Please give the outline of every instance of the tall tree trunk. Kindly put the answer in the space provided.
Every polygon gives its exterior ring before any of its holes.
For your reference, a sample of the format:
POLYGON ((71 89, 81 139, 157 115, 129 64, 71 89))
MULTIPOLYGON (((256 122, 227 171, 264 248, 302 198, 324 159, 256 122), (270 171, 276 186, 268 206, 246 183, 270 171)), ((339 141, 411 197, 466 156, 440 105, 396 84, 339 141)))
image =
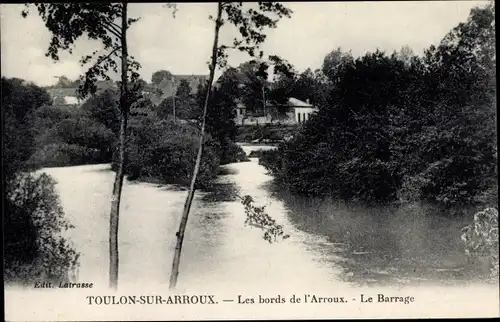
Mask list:
POLYGON ((126 36, 127 30, 127 3, 123 2, 122 20, 121 27, 121 47, 122 51, 121 64, 121 76, 120 103, 121 119, 119 137, 119 163, 115 178, 113 189, 110 216, 110 229, 109 244, 110 256, 109 279, 109 287, 116 290, 118 286, 119 252, 118 247, 119 214, 122 188, 124 179, 125 153, 125 149, 127 133, 128 113, 128 53, 126 36))
POLYGON ((202 123, 200 134, 199 144, 197 156, 187 198, 186 199, 180 224, 179 230, 176 234, 177 240, 170 279, 170 289, 174 289, 176 287, 179 271, 180 259, 185 230, 187 225, 188 218, 195 190, 195 185, 201 162, 205 133, 205 127, 208 103, 214 77, 217 61, 219 32, 221 25, 222 7, 222 3, 218 1, 218 10, 215 25, 215 32, 211 60, 209 81, 207 85, 203 110, 202 123))
POLYGON ((173 100, 173 120, 175 124, 176 122, 176 98, 174 93, 173 100))
POLYGON ((265 92, 265 86, 263 82, 262 87, 262 95, 263 105, 264 115, 266 118, 267 121, 266 101, 265 92))

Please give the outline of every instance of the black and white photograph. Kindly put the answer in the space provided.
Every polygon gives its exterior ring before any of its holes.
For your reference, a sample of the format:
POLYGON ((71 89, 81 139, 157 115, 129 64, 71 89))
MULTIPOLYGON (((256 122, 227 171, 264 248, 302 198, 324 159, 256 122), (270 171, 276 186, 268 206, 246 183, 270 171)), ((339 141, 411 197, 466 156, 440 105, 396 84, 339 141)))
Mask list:
POLYGON ((495 1, 484 1, 132 2, 60 2, 8 3, 0 4, 2 145, 5 317, 6 321, 80 321, 269 319, 422 318, 500 317, 498 209, 495 1))

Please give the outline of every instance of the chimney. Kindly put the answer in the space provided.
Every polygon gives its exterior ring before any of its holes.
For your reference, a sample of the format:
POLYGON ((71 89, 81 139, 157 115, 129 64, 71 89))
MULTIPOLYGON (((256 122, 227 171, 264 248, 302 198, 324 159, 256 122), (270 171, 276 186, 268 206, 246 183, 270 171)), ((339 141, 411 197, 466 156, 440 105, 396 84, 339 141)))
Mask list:
POLYGON ((306 98, 306 103, 309 104, 310 104, 310 102, 309 97, 307 100, 306 98))

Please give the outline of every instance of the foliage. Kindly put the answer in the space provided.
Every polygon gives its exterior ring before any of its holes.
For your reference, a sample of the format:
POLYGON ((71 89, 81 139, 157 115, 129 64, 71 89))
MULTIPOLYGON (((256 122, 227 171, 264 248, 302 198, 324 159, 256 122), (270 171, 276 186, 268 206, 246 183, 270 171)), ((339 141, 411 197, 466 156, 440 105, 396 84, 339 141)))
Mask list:
MULTIPOLYGON (((163 183, 188 185, 196 156, 196 149, 198 141, 198 129, 190 125, 177 123, 166 120, 159 120, 154 111, 148 108, 131 110, 132 116, 129 129, 130 137, 127 143, 127 151, 128 161, 124 172, 131 180, 136 179, 163 183)), ((215 178, 219 164, 219 157, 216 145, 208 137, 206 150, 201 165, 198 187, 203 188, 209 187, 215 178)), ((116 168, 116 152, 114 164, 116 168)))
MULTIPOLYGON (((84 66, 94 59, 97 61, 80 77, 81 84, 79 88, 79 93, 82 98, 96 91, 99 78, 109 81, 109 70, 118 74, 118 66, 121 65, 120 72, 121 77, 120 88, 120 109, 121 115, 118 147, 119 147, 120 164, 116 173, 111 201, 110 224, 110 287, 116 289, 118 282, 118 229, 121 194, 124 177, 125 157, 125 145, 127 134, 128 113, 131 105, 141 97, 137 93, 141 86, 137 71, 141 65, 128 54, 127 37, 127 31, 138 18, 128 18, 128 2, 116 3, 42 3, 26 4, 27 8, 34 5, 49 31, 51 32, 52 38, 46 55, 51 56, 53 60, 59 60, 59 50, 68 50, 71 55, 75 41, 85 35, 91 39, 99 40, 103 44, 105 53, 98 56, 99 50, 94 51, 91 55, 87 55, 81 58, 80 63, 84 66), (128 90, 131 84, 133 90, 128 90)), ((25 18, 28 12, 23 10, 22 14, 25 18)))
POLYGON ((217 82, 210 94, 205 121, 207 130, 215 140, 217 140, 222 149, 229 141, 234 142, 236 134, 236 126, 234 120, 235 115, 234 104, 235 94, 234 90, 235 86, 233 82, 221 77, 217 82))
POLYGON ((185 99, 190 97, 191 95, 192 89, 190 83, 185 79, 181 79, 180 83, 176 91, 176 97, 180 99, 185 99))
POLYGON ((36 152, 39 136, 40 117, 49 118, 44 124, 57 122, 70 116, 71 112, 46 105, 52 103, 49 94, 39 87, 18 79, 9 79, 2 77, 2 111, 5 127, 3 134, 4 148, 3 163, 5 191, 4 208, 4 276, 7 283, 24 284, 32 284, 36 280, 55 281, 66 280, 68 272, 76 265, 78 255, 61 233, 71 227, 64 218, 64 214, 54 190, 54 181, 46 175, 36 176, 23 172, 32 168, 31 157, 36 152))
POLYGON ((465 245, 465 250, 467 255, 473 258, 482 257, 487 257, 490 262, 490 267, 492 275, 498 278, 499 270, 499 254, 498 215, 498 211, 494 208, 487 208, 482 211, 476 213, 472 224, 467 226, 462 229, 462 234, 461 238, 465 245))
POLYGON ((63 142, 61 143, 51 143, 44 145, 33 154, 28 162, 28 164, 34 167, 59 167, 72 166, 86 164, 94 164, 108 162, 110 157, 104 157, 99 149, 94 149, 75 144, 71 144, 63 142))
POLYGON ((168 71, 164 70, 160 70, 153 73, 152 76, 151 82, 155 85, 159 85, 163 82, 167 80, 170 81, 173 77, 173 75, 168 71))
POLYGON ((116 134, 119 132, 120 124, 119 96, 118 90, 107 89, 102 92, 92 96, 80 107, 81 110, 86 112, 91 117, 97 121, 103 124, 112 131, 116 134))
POLYGON ((279 149, 263 150, 259 153, 259 164, 264 166, 268 170, 270 174, 278 178, 281 170, 282 155, 283 153, 282 146, 277 148, 279 149))
POLYGON ((248 157, 242 148, 227 138, 223 143, 218 145, 218 149, 220 158, 220 164, 222 165, 232 163, 242 162, 249 161, 248 157))
POLYGON ((34 112, 34 122, 32 132, 36 135, 34 151, 27 162, 31 167, 64 166, 110 162, 113 149, 116 143, 116 137, 112 130, 107 127, 93 118, 89 111, 77 109, 66 109, 56 106, 44 106, 34 112))
MULTIPOLYGON (((205 97, 201 122, 201 130, 199 133, 199 144, 189 190, 186 200, 178 232, 176 233, 177 239, 170 281, 170 289, 175 288, 179 272, 180 260, 182 246, 184 235, 191 206, 193 201, 197 177, 200 169, 205 141, 205 128, 210 95, 212 88, 216 67, 224 67, 227 62, 227 55, 226 50, 228 46, 219 44, 219 35, 221 27, 228 21, 237 28, 242 38, 235 38, 233 42, 233 47, 246 52, 253 56, 261 43, 265 40, 264 27, 269 27, 274 28, 281 17, 286 16, 290 16, 291 11, 279 3, 271 2, 258 2, 259 11, 252 8, 245 10, 243 8, 243 3, 223 2, 217 4, 217 18, 210 16, 209 19, 214 21, 214 39, 212 45, 212 50, 211 59, 209 65, 210 74, 205 91, 205 97), (272 14, 276 15, 273 20, 272 14)), ((262 58, 264 52, 260 51, 259 57, 262 58)))
MULTIPOLYGON (((198 109, 199 111, 199 106, 195 96, 193 95, 182 97, 175 97, 175 109, 176 119, 187 120, 197 120, 199 117, 198 109)), ((159 118, 164 119, 173 118, 174 98, 170 96, 166 98, 159 104, 155 108, 159 118)))
MULTIPOLYGON (((458 25, 443 39, 438 47, 431 46, 424 57, 411 56, 411 50, 403 48, 401 52, 388 55, 379 51, 355 59, 348 53, 342 53, 339 49, 326 56, 321 73, 327 77, 316 78, 329 90, 318 114, 312 117, 290 141, 283 143, 278 152, 270 152, 269 158, 260 159, 275 175, 278 180, 295 192, 307 195, 326 196, 352 201, 357 200, 369 203, 423 200, 456 209, 469 205, 496 206, 494 195, 497 190, 496 110, 495 91, 494 22, 493 5, 473 9, 467 21, 458 25)), ((310 93, 316 93, 314 82, 303 82, 310 93)))
POLYGON ((328 96, 330 83, 321 70, 313 71, 309 68, 300 74, 283 74, 278 76, 274 83, 270 86, 270 90, 268 96, 269 101, 279 104, 287 104, 288 98, 293 97, 305 101, 310 100, 311 104, 320 108, 327 104, 327 100, 328 96))
POLYGON ((50 95, 43 89, 31 83, 27 83, 20 79, 8 79, 3 76, 1 82, 2 92, 1 103, 2 115, 4 122, 4 129, 2 134, 3 140, 3 171, 7 179, 16 172, 25 168, 26 162, 34 151, 36 135, 33 131, 34 121, 34 113, 38 108, 51 102, 50 95))
POLYGON ((237 129, 236 142, 250 142, 255 140, 264 141, 279 142, 283 141, 292 136, 298 131, 298 127, 295 125, 278 125, 267 124, 263 125, 247 125, 238 127, 237 129))
POLYGON ((25 173, 19 173, 7 183, 5 203, 4 234, 4 276, 7 283, 12 283, 28 285, 33 285, 34 281, 44 281, 57 283, 61 281, 67 281, 69 272, 78 265, 78 255, 63 233, 72 227, 64 217, 64 213, 54 189, 55 183, 52 178, 44 174, 37 176, 25 173))
MULTIPOLYGON (((89 55, 83 56, 80 61, 83 66, 94 60, 95 62, 80 79, 79 91, 82 97, 96 92, 97 88, 96 82, 100 79, 109 80, 108 71, 119 72, 119 66, 116 60, 119 60, 119 51, 122 47, 121 40, 122 31, 120 26, 116 24, 116 20, 121 18, 123 14, 123 3, 77 3, 69 4, 63 3, 57 4, 35 3, 26 5, 26 10, 21 14, 25 17, 29 14, 29 6, 35 6, 39 14, 43 19, 48 30, 53 34, 46 55, 55 60, 59 60, 59 50, 68 50, 71 55, 76 40, 85 35, 91 39, 100 40, 104 47, 105 54, 98 55, 98 50, 89 55)), ((132 81, 137 80, 139 76, 136 72, 141 65, 130 57, 126 57, 128 68, 125 72, 131 72, 132 81)), ((126 24, 127 28, 139 19, 129 17, 126 24)))
MULTIPOLYGON (((227 49, 235 49, 239 51, 248 53, 252 57, 263 58, 263 52, 259 50, 259 46, 266 40, 265 28, 276 28, 279 20, 284 17, 290 17, 292 12, 289 8, 278 2, 258 2, 258 9, 240 2, 227 2, 222 5, 223 14, 218 23, 222 26, 228 22, 239 31, 239 35, 233 39, 232 45, 220 45, 217 49, 217 64, 221 67, 225 67, 227 63, 227 49)), ((270 56, 269 60, 274 60, 275 56, 270 56)), ((213 20, 215 18, 209 17, 213 20)))
POLYGON ((252 197, 248 195, 244 195, 246 196, 240 197, 242 205, 244 206, 246 215, 245 225, 248 225, 262 229, 264 232, 263 238, 270 243, 277 242, 278 238, 285 239, 291 237, 287 234, 284 234, 283 227, 282 225, 278 225, 275 220, 270 217, 265 211, 265 206, 258 207, 254 205, 254 201, 252 197))

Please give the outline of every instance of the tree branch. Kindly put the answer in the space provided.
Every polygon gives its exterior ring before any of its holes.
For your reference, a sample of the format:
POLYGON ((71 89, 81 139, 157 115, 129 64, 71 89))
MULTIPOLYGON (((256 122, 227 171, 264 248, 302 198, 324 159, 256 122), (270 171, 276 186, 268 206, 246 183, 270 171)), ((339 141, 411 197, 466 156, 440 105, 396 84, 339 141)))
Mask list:
POLYGON ((119 30, 121 27, 120 25, 119 27, 119 25, 115 23, 110 21, 109 23, 111 23, 109 24, 113 26, 119 30))
POLYGON ((119 39, 121 38, 121 32, 118 30, 113 29, 111 26, 111 24, 107 24, 103 23, 102 26, 108 31, 113 34, 113 35, 119 39))
POLYGON ((102 58, 97 61, 89 70, 94 68, 106 60, 114 53, 118 50, 121 49, 121 46, 117 46, 119 47, 115 47, 109 54, 102 58))

